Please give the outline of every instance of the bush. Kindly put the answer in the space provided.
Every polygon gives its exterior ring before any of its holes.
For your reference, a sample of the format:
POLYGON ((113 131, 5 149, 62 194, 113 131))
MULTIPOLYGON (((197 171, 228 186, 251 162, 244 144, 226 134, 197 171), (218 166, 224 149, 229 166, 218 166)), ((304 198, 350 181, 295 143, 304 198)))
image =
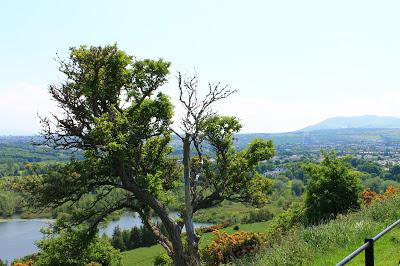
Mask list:
POLYGON ((368 205, 374 201, 378 201, 383 200, 395 194, 400 192, 400 189, 393 186, 388 186, 383 194, 376 193, 376 192, 368 188, 363 191, 362 195, 363 203, 366 205, 368 205))
POLYGON ((351 169, 344 159, 337 158, 335 153, 333 151, 330 153, 323 152, 324 160, 319 164, 308 164, 305 169, 310 179, 306 189, 306 198, 307 216, 308 222, 315 224, 328 219, 335 218, 338 214, 342 214, 352 210, 360 208, 360 197, 362 188, 359 176, 361 173, 351 169))
POLYGON ((207 265, 218 265, 228 262, 245 255, 256 251, 260 248, 263 241, 264 235, 247 232, 236 232, 230 235, 225 232, 221 233, 218 231, 213 231, 216 237, 209 246, 202 251, 202 255, 203 259, 207 265))
POLYGON ((240 229, 239 226, 240 225, 235 225, 234 227, 233 225, 233 230, 237 230, 236 231, 240 229))
POLYGON ((294 179, 292 182, 291 187, 291 189, 294 195, 296 196, 300 196, 304 192, 305 188, 303 181, 302 181, 298 179, 294 179))
POLYGON ((29 260, 31 261, 23 262, 15 262, 11 265, 16 266, 31 266, 33 265, 33 261, 29 260))
POLYGON ((85 266, 89 263, 97 262, 103 266, 111 266, 121 265, 121 256, 118 250, 112 247, 109 241, 105 239, 96 237, 92 239, 87 239, 86 228, 80 227, 76 229, 60 230, 51 234, 47 237, 41 240, 37 244, 40 250, 37 259, 34 263, 35 266, 46 266, 50 265, 55 266, 85 266))
POLYGON ((233 224, 229 221, 225 221, 224 223, 215 225, 208 227, 204 227, 197 229, 196 228, 196 232, 201 234, 202 233, 214 232, 214 231, 226 228, 232 225, 233 224))
POLYGON ((285 211, 279 214, 271 223, 269 227, 269 233, 274 235, 287 231, 295 225, 297 224, 300 225, 305 225, 307 221, 306 214, 306 209, 304 201, 298 201, 300 202, 296 202, 292 203, 290 207, 285 211))
POLYGON ((155 266, 169 266, 173 265, 172 259, 165 253, 162 254, 155 257, 153 262, 155 266))
POLYGON ((274 216, 274 215, 268 208, 264 207, 264 208, 253 210, 250 211, 248 217, 241 222, 245 223, 253 223, 266 221, 271 220, 274 216))

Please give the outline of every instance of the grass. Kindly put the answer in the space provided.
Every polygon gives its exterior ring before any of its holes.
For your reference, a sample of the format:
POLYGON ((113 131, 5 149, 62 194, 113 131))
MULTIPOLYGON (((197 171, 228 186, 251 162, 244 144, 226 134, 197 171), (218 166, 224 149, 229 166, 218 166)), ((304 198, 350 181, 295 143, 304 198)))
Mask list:
MULTIPOLYGON (((379 266, 394 265, 398 265, 400 257, 400 229, 393 229, 393 230, 374 243, 374 247, 375 265, 379 266)), ((339 261, 359 247, 363 243, 359 243, 359 245, 352 245, 348 247, 338 249, 326 256, 322 256, 315 259, 312 263, 312 265, 335 265, 339 261)), ((346 265, 352 266, 361 265, 365 265, 364 252, 362 252, 356 257, 346 265)))
MULTIPOLYGON (((371 238, 396 220, 400 218, 400 194, 391 198, 381 202, 377 202, 371 206, 360 211, 341 217, 328 223, 306 228, 301 227, 293 228, 284 234, 270 241, 271 245, 258 254, 240 259, 232 264, 237 265, 316 265, 334 265, 357 248, 364 243, 364 238, 371 238)), ((375 245, 375 265, 397 265, 400 258, 400 228, 396 228, 377 241, 375 245)), ((347 265, 364 265, 364 253, 362 253, 347 265)))
MULTIPOLYGON (((241 203, 235 203, 227 201, 224 201, 221 205, 216 207, 205 209, 200 210, 195 213, 194 219, 196 222, 217 223, 222 223, 228 220, 234 223, 239 223, 246 219, 251 211, 258 210, 254 207, 247 206, 241 203)), ((265 206, 271 213, 276 214, 281 211, 279 208, 271 204, 265 206)))
MULTIPOLYGON (((124 266, 131 266, 135 265, 146 266, 152 266, 154 258, 164 252, 163 248, 159 244, 151 247, 145 248, 140 248, 128 251, 122 253, 122 262, 124 266)), ((268 228, 269 222, 258 222, 260 223, 246 224, 239 224, 239 230, 243 231, 260 232, 265 232, 268 228)), ((203 248, 210 244, 214 236, 213 233, 206 233, 201 236, 200 243, 200 248, 203 248)), ((221 230, 225 232, 230 233, 236 232, 232 226, 221 230)))
MULTIPOLYGON (((328 223, 304 228, 300 226, 294 227, 283 234, 271 238, 268 246, 258 253, 240 259, 232 263, 232 265, 258 265, 262 266, 287 265, 310 265, 315 266, 324 265, 334 265, 364 243, 364 238, 371 238, 396 220, 400 218, 400 195, 396 195, 381 202, 377 202, 357 212, 342 216, 328 223)), ((377 241, 375 245, 375 265, 397 265, 400 258, 400 227, 397 227, 377 241)), ((153 258, 163 252, 161 246, 152 246, 154 247, 137 249, 123 253, 123 262, 125 266, 136 265, 152 265, 153 258)), ((239 229, 243 231, 264 232, 268 230, 270 222, 249 224, 240 224, 239 229)), ((200 247, 205 247, 210 243, 213 236, 211 232, 201 236, 200 247)), ((364 265, 364 253, 362 253, 347 265, 364 265)), ((235 232, 231 227, 222 230, 229 233, 235 232)))
POLYGON ((161 245, 154 245, 156 246, 139 248, 130 251, 124 252, 122 254, 122 264, 125 266, 132 266, 136 265, 145 266, 154 266, 153 261, 155 257, 163 253, 164 251, 161 245))

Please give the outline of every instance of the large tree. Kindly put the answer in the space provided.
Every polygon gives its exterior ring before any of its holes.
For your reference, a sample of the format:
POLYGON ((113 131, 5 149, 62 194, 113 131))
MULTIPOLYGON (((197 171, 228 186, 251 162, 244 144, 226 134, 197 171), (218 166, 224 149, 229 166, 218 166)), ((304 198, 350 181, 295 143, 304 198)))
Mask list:
MULTIPOLYGON (((60 108, 60 112, 42 120, 44 144, 57 149, 83 150, 84 160, 72 160, 66 165, 58 166, 48 173, 25 179, 20 189, 28 192, 28 203, 35 207, 56 207, 67 204, 74 207, 59 225, 72 226, 84 223, 88 225, 87 235, 88 239, 94 236, 100 223, 115 211, 128 210, 139 213, 145 226, 150 229, 173 260, 175 265, 199 265, 198 250, 198 237, 194 234, 192 216, 197 210, 214 206, 225 200, 262 204, 266 202, 266 196, 270 191, 270 181, 256 173, 255 168, 259 161, 269 159, 275 152, 271 141, 255 140, 245 150, 237 151, 233 148, 234 133, 240 131, 241 125, 236 118, 217 116, 209 109, 212 103, 219 99, 219 85, 210 88, 210 92, 197 110, 185 105, 189 115, 195 115, 194 124, 189 125, 179 136, 187 140, 184 155, 184 178, 181 177, 181 168, 178 159, 171 156, 171 143, 173 107, 168 97, 158 90, 166 83, 170 64, 162 60, 137 60, 118 49, 116 45, 101 47, 85 47, 72 48, 68 60, 59 60, 60 70, 66 77, 63 83, 50 86, 50 94, 60 108), (185 180, 186 187, 186 204, 182 205, 181 219, 175 220, 169 216, 168 203, 174 197, 173 192, 177 184, 185 180), (158 225, 153 223, 152 214, 159 217, 167 233, 162 233, 158 225), (188 230, 187 246, 181 236, 184 224, 188 230), (192 144, 196 147, 196 156, 190 158, 192 144), (198 110, 203 110, 199 116, 198 110), (207 151, 202 150, 207 145, 207 151)), ((181 103, 188 103, 181 94, 181 103)))

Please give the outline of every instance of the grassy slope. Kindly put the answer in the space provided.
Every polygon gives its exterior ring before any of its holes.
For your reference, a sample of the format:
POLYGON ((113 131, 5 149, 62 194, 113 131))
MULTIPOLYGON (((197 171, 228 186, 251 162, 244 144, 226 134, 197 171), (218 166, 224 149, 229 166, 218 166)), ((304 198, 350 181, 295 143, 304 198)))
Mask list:
MULTIPOLYGON (((239 260, 234 264, 242 265, 334 265, 361 245, 363 244, 365 238, 369 238, 375 235, 396 220, 400 218, 400 194, 382 202, 378 202, 367 208, 347 216, 343 216, 331 222, 317 226, 305 228, 295 228, 278 240, 273 243, 272 247, 268 248, 256 255, 239 260)), ((400 258, 400 227, 397 227, 377 241, 375 245, 375 265, 397 265, 400 258)), ((364 265, 364 252, 347 265, 364 265)))
MULTIPOLYGON (((237 203, 229 202, 225 201, 219 206, 207 209, 203 209, 196 212, 194 219, 197 222, 220 223, 229 220, 233 223, 238 223, 242 222, 244 218, 248 217, 248 216, 251 211, 256 210, 256 208, 245 205, 241 203, 237 203)), ((263 207, 266 208, 275 215, 282 211, 278 207, 272 204, 269 204, 263 207)))
MULTIPOLYGON (((377 241, 374 245, 375 264, 376 266, 397 265, 399 261, 400 257, 400 229, 398 228, 393 230, 377 241)), ((342 254, 349 254, 359 247, 359 244, 353 244, 345 248, 341 248, 334 251, 329 254, 329 255, 316 258, 311 264, 317 266, 320 265, 335 265, 339 261, 346 255, 342 254)), ((347 265, 351 266, 360 265, 365 265, 364 257, 364 253, 362 253, 355 258, 349 263, 347 265)))
MULTIPOLYGON (((123 257, 123 265, 126 266, 140 265, 141 266, 152 266, 154 257, 164 252, 163 248, 159 245, 146 248, 140 248, 125 252, 122 253, 123 257)), ((264 232, 267 230, 269 222, 259 222, 261 223, 247 224, 239 225, 240 230, 246 231, 259 232, 264 232)), ((213 233, 202 234, 200 242, 200 247, 204 247, 208 245, 211 241, 213 237, 213 233)), ((220 231, 224 231, 230 233, 235 231, 230 227, 220 231)))

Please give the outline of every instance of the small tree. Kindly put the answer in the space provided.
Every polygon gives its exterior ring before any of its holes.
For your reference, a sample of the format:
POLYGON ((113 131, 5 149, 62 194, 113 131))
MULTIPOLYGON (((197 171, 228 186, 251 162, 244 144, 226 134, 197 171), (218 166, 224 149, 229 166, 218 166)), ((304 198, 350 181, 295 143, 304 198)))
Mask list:
POLYGON ((65 82, 50 87, 50 93, 60 108, 61 114, 42 119, 44 144, 59 149, 81 149, 85 155, 83 161, 72 160, 68 164, 58 166, 46 174, 24 179, 19 189, 26 192, 27 201, 34 207, 55 207, 68 203, 74 207, 61 224, 67 227, 85 223, 89 224, 85 238, 94 238, 98 224, 116 211, 127 210, 138 213, 146 226, 156 237, 176 265, 199 265, 198 240, 193 229, 192 214, 200 209, 215 206, 225 199, 256 204, 264 203, 270 190, 270 181, 256 173, 255 168, 259 161, 269 159, 275 152, 271 141, 255 140, 243 151, 236 151, 233 147, 234 134, 242 127, 236 118, 215 116, 209 108, 212 103, 229 95, 224 89, 220 90, 218 85, 209 87, 209 92, 203 101, 198 101, 196 86, 189 82, 180 82, 181 100, 185 107, 187 120, 183 120, 184 135, 177 134, 184 140, 184 155, 185 204, 181 212, 182 221, 171 218, 167 206, 173 196, 174 189, 180 180, 181 171, 176 158, 172 157, 170 144, 173 108, 168 96, 156 91, 167 81, 169 63, 162 60, 136 60, 113 45, 104 47, 86 47, 72 48, 69 60, 60 60, 60 70, 66 77, 65 82), (188 233, 186 249, 181 235, 184 224, 188 233), (151 219, 152 214, 158 216, 166 233, 151 219), (204 153, 202 146, 207 143, 214 154, 204 153), (190 158, 190 150, 192 143, 196 148, 197 156, 190 158))
POLYGON ((344 213, 352 209, 358 209, 360 206, 360 197, 362 189, 360 178, 360 173, 351 169, 344 159, 337 158, 335 153, 333 151, 329 153, 322 152, 324 159, 320 164, 309 164, 305 166, 305 170, 310 179, 306 188, 306 197, 307 217, 310 222, 314 223, 334 217, 338 214, 344 213))
POLYGON ((294 179, 293 181, 292 179, 291 189, 294 194, 294 195, 299 196, 303 193, 305 189, 303 181, 302 181, 298 179, 294 179))
POLYGON ((174 132, 181 139, 183 148, 183 158, 185 203, 183 213, 184 223, 186 227, 188 252, 190 257, 190 265, 200 265, 200 256, 198 250, 199 239, 193 227, 193 214, 200 209, 213 207, 225 200, 230 200, 236 202, 249 202, 255 205, 266 203, 266 195, 271 192, 271 181, 257 173, 255 169, 259 162, 270 159, 274 154, 274 147, 272 141, 257 139, 253 140, 245 150, 238 152, 233 148, 234 134, 238 132, 242 127, 238 120, 234 117, 216 115, 212 109, 213 104, 228 97, 237 91, 230 89, 229 85, 213 84, 209 83, 207 93, 201 98, 197 76, 187 77, 178 72, 178 82, 180 94, 179 99, 185 110, 184 114, 181 119, 180 128, 183 133, 174 132), (191 159, 191 150, 193 146, 195 156, 191 159), (205 151, 204 146, 208 147, 205 151))

